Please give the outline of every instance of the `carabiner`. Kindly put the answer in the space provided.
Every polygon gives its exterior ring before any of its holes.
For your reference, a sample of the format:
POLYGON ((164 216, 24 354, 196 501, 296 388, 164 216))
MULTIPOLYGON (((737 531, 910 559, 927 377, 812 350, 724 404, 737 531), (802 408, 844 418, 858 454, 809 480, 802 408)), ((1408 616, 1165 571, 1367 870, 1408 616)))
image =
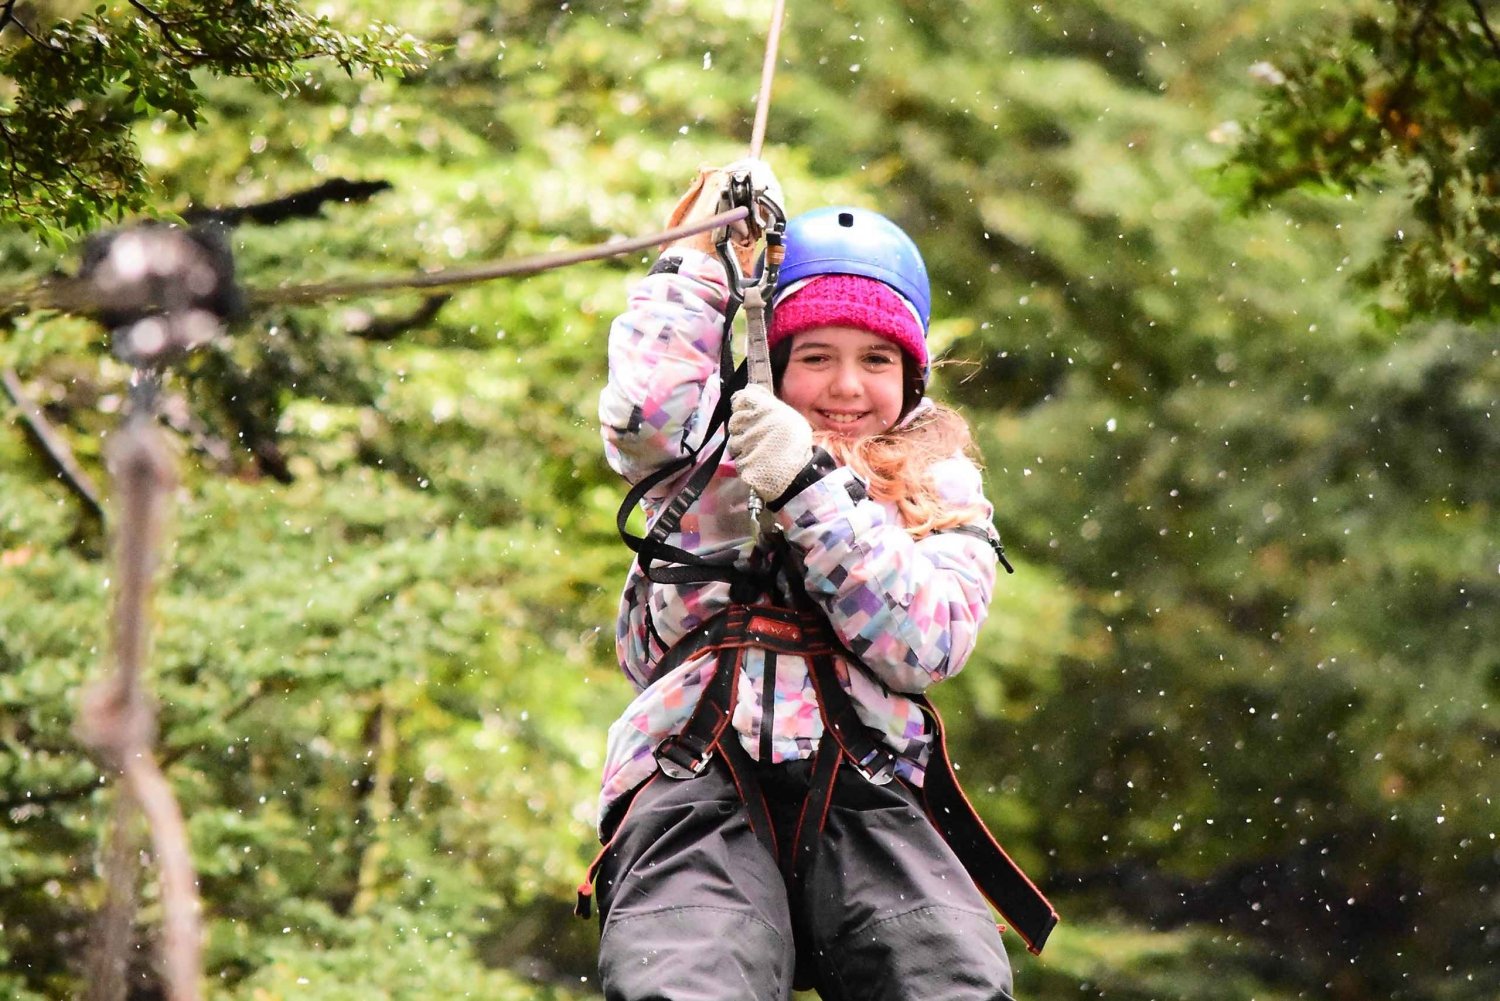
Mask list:
POLYGON ((760 191, 756 197, 752 213, 766 241, 766 249, 763 256, 760 281, 766 300, 769 301, 778 281, 779 271, 785 252, 784 237, 787 222, 784 210, 766 191, 760 191))

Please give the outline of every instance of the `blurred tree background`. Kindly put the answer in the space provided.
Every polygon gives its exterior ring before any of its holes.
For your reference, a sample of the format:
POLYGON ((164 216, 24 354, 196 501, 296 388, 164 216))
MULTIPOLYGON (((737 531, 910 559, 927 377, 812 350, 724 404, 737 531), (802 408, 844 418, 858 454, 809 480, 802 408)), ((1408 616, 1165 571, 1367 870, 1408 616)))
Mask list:
MULTIPOLYGON (((961 406, 979 432, 999 525, 1015 564, 969 669, 939 691, 972 796, 1065 915, 1041 960, 1012 943, 1021 998, 1476 1001, 1500 996, 1500 814, 1494 757, 1500 738, 1500 359, 1496 189, 1500 182, 1500 18, 1489 0, 1066 0, 830 1, 789 5, 766 147, 794 211, 837 200, 884 210, 918 237, 934 274, 937 393, 961 406)), ((166 769, 187 814, 204 900, 213 998, 594 997, 593 927, 570 917, 573 888, 593 851, 592 816, 605 727, 629 696, 613 665, 612 618, 627 559, 611 520, 622 489, 603 466, 594 415, 609 322, 645 255, 432 295, 260 309, 170 379, 163 413, 183 471, 157 594, 152 668, 166 769)), ((117 425, 128 378, 97 325, 20 303, 26 283, 76 267, 79 239, 125 216, 222 221, 246 286, 464 264, 652 232, 699 163, 736 159, 747 146, 771 0, 187 2, 2 3, 0 21, 0 366, 108 494, 102 444, 117 425)), ((0 995, 30 1001, 78 994, 114 792, 73 735, 80 687, 108 664, 109 517, 61 477, 16 404, 0 434, 0 995)), ((161 914, 153 880, 144 878, 132 998, 158 997, 150 945, 161 914)))

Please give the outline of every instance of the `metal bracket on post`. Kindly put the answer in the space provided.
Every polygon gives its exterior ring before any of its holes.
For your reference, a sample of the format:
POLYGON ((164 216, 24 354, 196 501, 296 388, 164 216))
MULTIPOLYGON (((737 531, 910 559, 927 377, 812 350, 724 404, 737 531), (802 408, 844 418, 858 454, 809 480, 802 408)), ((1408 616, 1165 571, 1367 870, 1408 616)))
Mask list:
POLYGON ((231 252, 216 227, 192 229, 149 223, 95 237, 86 244, 80 278, 91 284, 98 320, 112 331, 112 352, 139 371, 158 372, 218 337, 227 321, 238 317, 242 309, 240 294, 234 282, 231 252))

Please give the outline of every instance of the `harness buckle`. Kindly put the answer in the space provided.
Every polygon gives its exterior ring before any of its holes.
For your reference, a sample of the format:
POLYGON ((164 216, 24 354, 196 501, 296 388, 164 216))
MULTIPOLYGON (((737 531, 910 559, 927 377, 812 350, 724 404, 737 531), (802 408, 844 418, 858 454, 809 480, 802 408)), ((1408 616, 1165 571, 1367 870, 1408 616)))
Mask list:
POLYGON ((868 781, 877 786, 888 785, 895 777, 895 757, 886 749, 880 746, 875 746, 856 765, 868 781))
POLYGON ((699 777, 707 768, 713 756, 713 745, 701 746, 696 753, 687 746, 689 738, 674 734, 666 737, 658 744, 654 752, 654 757, 661 772, 673 780, 685 780, 699 777))

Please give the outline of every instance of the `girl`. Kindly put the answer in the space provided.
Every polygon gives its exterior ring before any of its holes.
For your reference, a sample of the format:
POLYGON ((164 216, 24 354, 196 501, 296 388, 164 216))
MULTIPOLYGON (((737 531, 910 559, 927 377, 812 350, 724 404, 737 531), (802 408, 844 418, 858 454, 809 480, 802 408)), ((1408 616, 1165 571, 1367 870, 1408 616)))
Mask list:
MULTIPOLYGON (((769 335, 776 391, 750 385, 733 394, 726 452, 709 453, 722 391, 721 352, 729 294, 725 271, 705 235, 668 247, 612 326, 600 412, 608 461, 630 483, 671 471, 642 497, 649 524, 676 518, 663 540, 710 570, 705 579, 631 569, 616 633, 620 663, 639 693, 610 729, 600 808, 601 853, 593 869, 601 916, 600 972, 607 999, 783 999, 812 985, 826 1001, 841 999, 1009 999, 1010 965, 989 909, 952 850, 924 814, 921 791, 936 732, 921 692, 962 668, 988 610, 1000 551, 963 418, 925 399, 930 292, 921 256, 904 232, 876 212, 834 207, 791 220, 769 335), (764 500, 775 526, 755 537, 747 506, 751 491, 764 500), (670 503, 687 489, 698 494, 684 510, 670 503)), ((726 172, 702 172, 672 221, 703 219, 715 212, 726 172)), ((742 237, 733 248, 748 274, 755 247, 742 237)), ((750 166, 758 188, 777 190, 763 163, 750 166)))

